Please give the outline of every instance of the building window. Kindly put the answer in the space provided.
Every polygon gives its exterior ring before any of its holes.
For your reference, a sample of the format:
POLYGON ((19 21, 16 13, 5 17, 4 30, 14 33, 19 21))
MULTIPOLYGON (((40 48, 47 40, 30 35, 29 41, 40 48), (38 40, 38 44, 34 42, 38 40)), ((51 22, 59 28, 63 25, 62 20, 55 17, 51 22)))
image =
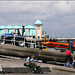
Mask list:
POLYGON ((5 28, 4 31, 5 29, 5 33, 8 33, 8 29, 5 28))
POLYGON ((5 31, 3 28, 1 31, 1 35, 3 35, 5 31))
POLYGON ((38 30, 40 30, 40 26, 38 24, 37 29, 38 30))
POLYGON ((38 36, 38 39, 40 39, 40 36, 38 36))
POLYGON ((32 37, 35 38, 35 36, 32 37))
POLYGON ((14 33, 15 31, 14 27, 13 29, 12 27, 11 32, 14 33))

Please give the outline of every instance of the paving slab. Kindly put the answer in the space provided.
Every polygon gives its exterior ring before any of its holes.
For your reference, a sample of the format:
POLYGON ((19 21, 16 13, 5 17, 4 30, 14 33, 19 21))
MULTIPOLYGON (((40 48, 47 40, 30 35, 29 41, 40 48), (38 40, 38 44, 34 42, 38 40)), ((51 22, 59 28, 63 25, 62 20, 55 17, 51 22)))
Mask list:
POLYGON ((75 73, 75 69, 63 66, 51 65, 52 66, 47 66, 49 67, 51 72, 56 73, 63 73, 61 74, 66 73, 75 73))
MULTIPOLYGON (((22 59, 16 59, 4 58, 0 58, 0 62, 2 69, 2 71, 0 73, 7 74, 7 73, 10 74, 24 74, 22 73, 26 74, 30 74, 28 73, 32 74, 32 73, 31 69, 23 65, 25 61, 22 59)), ((55 65, 43 63, 37 63, 37 65, 40 65, 42 69, 42 70, 45 74, 46 72, 49 73, 50 72, 51 73, 60 74, 60 73, 64 75, 65 73, 70 74, 70 73, 74 74, 75 73, 75 69, 62 66, 55 65)))
MULTIPOLYGON (((25 61, 22 59, 12 59, 4 58, 0 58, 0 62, 2 69, 1 73, 31 73, 32 71, 30 68, 23 65, 25 61)), ((48 64, 46 64, 46 65, 42 63, 37 63, 37 65, 40 65, 42 69, 43 72, 50 72, 50 70, 48 66, 50 65, 48 64)))

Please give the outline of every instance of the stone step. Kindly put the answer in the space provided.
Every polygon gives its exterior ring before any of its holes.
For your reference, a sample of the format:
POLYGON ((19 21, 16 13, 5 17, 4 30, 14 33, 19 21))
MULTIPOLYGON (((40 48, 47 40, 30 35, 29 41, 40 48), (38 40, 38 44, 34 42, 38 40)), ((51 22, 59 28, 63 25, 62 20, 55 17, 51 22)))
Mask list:
MULTIPOLYGON (((31 68, 25 67, 26 68, 22 67, 3 67, 1 72, 0 73, 4 74, 5 73, 9 73, 16 74, 19 73, 17 74, 22 73, 32 73, 32 72, 31 68)), ((43 72, 50 72, 50 71, 49 67, 43 67, 41 68, 43 72)))
POLYGON ((75 69, 73 68, 62 66, 54 65, 50 65, 52 66, 49 66, 51 72, 56 73, 54 74, 59 73, 63 74, 64 72, 64 74, 67 73, 74 73, 75 75, 75 69))

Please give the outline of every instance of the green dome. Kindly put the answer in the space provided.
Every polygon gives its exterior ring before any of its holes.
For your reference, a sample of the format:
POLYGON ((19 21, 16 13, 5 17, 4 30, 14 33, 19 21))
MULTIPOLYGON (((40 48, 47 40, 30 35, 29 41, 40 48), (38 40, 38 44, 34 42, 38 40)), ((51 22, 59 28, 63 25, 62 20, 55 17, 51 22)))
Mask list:
POLYGON ((39 20, 35 21, 35 24, 41 24, 43 23, 39 20))

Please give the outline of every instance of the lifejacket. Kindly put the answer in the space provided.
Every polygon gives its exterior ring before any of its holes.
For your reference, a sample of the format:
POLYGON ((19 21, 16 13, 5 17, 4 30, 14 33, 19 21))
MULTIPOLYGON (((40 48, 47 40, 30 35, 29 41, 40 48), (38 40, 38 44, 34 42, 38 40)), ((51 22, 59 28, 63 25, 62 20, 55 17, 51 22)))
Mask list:
POLYGON ((17 31, 17 35, 20 35, 20 33, 21 32, 17 31))

